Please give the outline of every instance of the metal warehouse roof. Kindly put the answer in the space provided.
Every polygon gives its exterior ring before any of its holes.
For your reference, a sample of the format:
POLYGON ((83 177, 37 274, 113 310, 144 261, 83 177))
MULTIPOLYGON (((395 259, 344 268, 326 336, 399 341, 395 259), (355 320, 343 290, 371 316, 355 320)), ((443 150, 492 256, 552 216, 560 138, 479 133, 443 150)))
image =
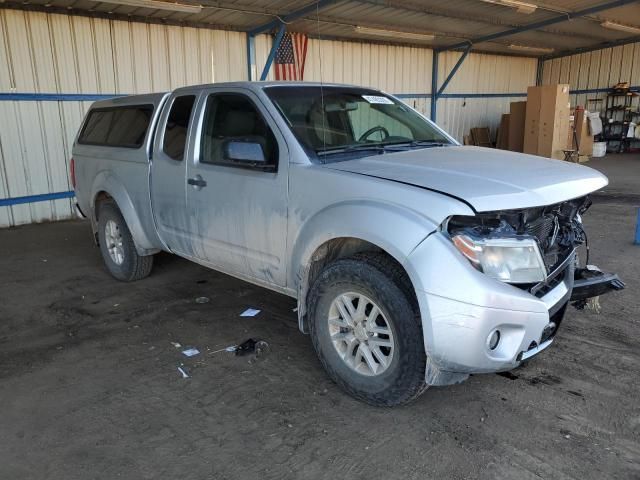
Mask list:
POLYGON ((472 42, 474 50, 525 56, 554 56, 640 40, 640 0, 548 0, 541 2, 534 0, 430 0, 321 0, 317 2, 282 0, 178 0, 174 3, 157 0, 29 0, 21 3, 0 0, 1 8, 32 9, 137 20, 267 33, 276 29, 277 21, 284 20, 289 31, 305 32, 315 37, 361 41, 421 45, 443 50, 456 45, 458 49, 472 42), (507 31, 511 32, 507 37, 500 34, 507 31), (601 25, 608 21, 608 27, 601 25))

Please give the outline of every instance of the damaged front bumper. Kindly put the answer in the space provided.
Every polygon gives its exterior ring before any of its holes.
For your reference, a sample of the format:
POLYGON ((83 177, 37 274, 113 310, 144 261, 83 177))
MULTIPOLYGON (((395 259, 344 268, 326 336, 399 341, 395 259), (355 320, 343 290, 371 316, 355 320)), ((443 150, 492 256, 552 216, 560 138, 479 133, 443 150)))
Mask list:
POLYGON ((410 256, 406 266, 414 282, 421 310, 425 347, 427 355, 426 382, 431 385, 446 385, 463 381, 469 374, 499 372, 513 369, 523 361, 536 355, 551 344, 564 316, 567 306, 573 301, 581 301, 589 297, 625 287, 617 277, 604 274, 588 276, 581 269, 575 270, 575 253, 571 254, 543 283, 527 290, 492 279, 473 268, 442 235, 435 234, 423 242, 410 256))
POLYGON ((570 301, 576 308, 581 309, 586 305, 586 301, 591 298, 603 295, 612 291, 618 291, 624 289, 625 285, 616 274, 604 273, 594 265, 589 265, 585 268, 576 269, 574 279, 574 285, 570 301))

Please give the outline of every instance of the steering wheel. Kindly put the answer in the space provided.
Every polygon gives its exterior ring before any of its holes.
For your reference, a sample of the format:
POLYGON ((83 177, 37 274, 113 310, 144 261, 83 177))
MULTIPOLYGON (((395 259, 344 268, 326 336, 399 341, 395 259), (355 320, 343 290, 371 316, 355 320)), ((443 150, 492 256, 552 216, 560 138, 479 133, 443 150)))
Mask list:
POLYGON ((366 139, 374 133, 379 132, 383 132, 384 136, 383 140, 387 139, 390 135, 388 131, 385 127, 381 126, 374 126, 365 132, 359 137, 358 141, 361 142, 365 141, 366 139))

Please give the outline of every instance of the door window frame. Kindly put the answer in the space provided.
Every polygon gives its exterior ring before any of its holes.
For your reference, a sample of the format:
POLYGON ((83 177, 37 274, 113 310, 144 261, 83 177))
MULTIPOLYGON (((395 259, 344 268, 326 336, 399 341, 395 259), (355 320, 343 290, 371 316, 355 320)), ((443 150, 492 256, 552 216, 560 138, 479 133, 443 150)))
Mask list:
POLYGON ((174 92, 166 102, 163 108, 163 113, 158 126, 155 144, 157 151, 161 152, 163 156, 176 163, 180 163, 188 159, 191 151, 191 139, 193 130, 196 124, 196 116, 200 102, 201 94, 201 90, 182 90, 178 92, 174 92), (186 135, 184 152, 182 159, 176 159, 168 154, 164 150, 164 139, 166 131, 166 127, 169 120, 170 114, 176 99, 185 96, 195 96, 190 116, 186 135))
POLYGON ((191 138, 193 156, 192 157, 193 166, 200 168, 215 167, 233 168, 245 171, 253 171, 263 173, 277 174, 281 167, 281 161, 284 155, 288 156, 288 148, 283 136, 274 118, 257 95, 251 90, 239 88, 210 88, 202 91, 200 97, 197 101, 197 106, 196 110, 198 117, 193 125, 197 127, 196 133, 191 138), (275 164, 271 165, 267 168, 259 165, 253 166, 230 162, 201 162, 201 145, 208 98, 217 95, 238 95, 247 99, 254 107, 273 134, 276 143, 277 153, 275 160, 275 164))

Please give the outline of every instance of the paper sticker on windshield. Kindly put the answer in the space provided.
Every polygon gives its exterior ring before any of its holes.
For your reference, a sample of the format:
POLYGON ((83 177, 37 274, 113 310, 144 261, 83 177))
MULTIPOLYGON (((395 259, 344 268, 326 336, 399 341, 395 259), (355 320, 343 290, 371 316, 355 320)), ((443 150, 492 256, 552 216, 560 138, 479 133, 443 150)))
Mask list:
POLYGON ((389 104, 393 105, 395 103, 390 99, 388 98, 383 96, 367 95, 362 95, 362 98, 365 99, 368 103, 373 104, 389 104))

